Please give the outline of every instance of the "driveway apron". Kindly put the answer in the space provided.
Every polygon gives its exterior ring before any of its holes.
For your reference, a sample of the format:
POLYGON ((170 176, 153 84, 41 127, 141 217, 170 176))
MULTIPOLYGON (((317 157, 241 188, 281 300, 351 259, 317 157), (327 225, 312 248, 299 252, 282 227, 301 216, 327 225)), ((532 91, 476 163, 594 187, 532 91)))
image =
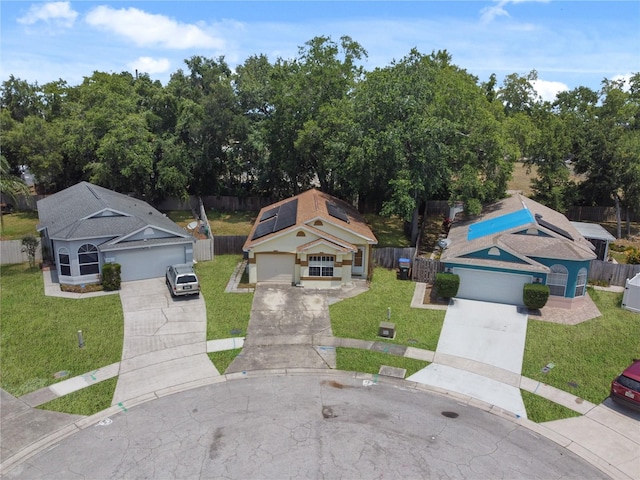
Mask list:
POLYGON ((123 283, 120 294, 124 315, 124 338, 123 351, 118 380, 112 405, 160 390, 205 379, 220 375, 206 353, 206 309, 202 297, 182 297, 172 298, 162 277, 153 279, 123 283))
POLYGON ((526 337, 527 321, 527 314, 520 312, 517 306, 462 299, 454 299, 448 308, 434 358, 433 363, 407 378, 417 382, 464 394, 504 409, 526 419, 526 413, 519 386, 526 337))
POLYGON ((332 335, 328 306, 328 291, 292 287, 287 285, 258 284, 254 293, 250 321, 242 353, 236 357, 225 373, 230 373, 254 370, 293 368, 316 368, 320 369, 335 368, 335 349, 331 347, 312 346, 314 336, 328 336, 332 335))

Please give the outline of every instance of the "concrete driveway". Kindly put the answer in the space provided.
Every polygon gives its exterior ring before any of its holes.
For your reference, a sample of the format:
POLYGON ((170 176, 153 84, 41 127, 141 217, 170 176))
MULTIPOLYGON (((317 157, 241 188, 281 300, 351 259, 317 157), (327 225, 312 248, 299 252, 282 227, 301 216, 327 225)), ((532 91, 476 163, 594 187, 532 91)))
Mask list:
POLYGON ((519 388, 527 325, 527 314, 520 312, 516 306, 462 299, 454 299, 448 308, 434 358, 433 363, 407 378, 417 382, 464 394, 502 408, 526 419, 526 412, 519 388))
POLYGON ((123 352, 117 384, 112 405, 149 394, 165 388, 176 387, 204 380, 220 374, 206 354, 206 308, 202 297, 182 297, 172 298, 163 277, 147 280, 124 282, 120 294, 124 315, 124 333, 123 352))
POLYGON ((336 364, 334 347, 312 346, 314 336, 328 336, 332 335, 328 306, 328 291, 270 284, 258 284, 255 289, 249 325, 242 352, 227 369, 225 373, 232 373, 253 370, 296 368, 317 368, 322 369, 335 368, 336 364))

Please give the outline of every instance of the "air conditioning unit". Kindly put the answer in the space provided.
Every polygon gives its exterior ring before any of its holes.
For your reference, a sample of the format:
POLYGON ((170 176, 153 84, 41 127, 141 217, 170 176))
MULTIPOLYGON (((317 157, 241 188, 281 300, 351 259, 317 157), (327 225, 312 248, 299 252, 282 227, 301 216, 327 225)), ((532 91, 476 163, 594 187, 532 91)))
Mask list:
POLYGON ((378 334, 379 337, 388 338, 392 339, 395 338, 395 324, 390 322, 380 322, 378 334))

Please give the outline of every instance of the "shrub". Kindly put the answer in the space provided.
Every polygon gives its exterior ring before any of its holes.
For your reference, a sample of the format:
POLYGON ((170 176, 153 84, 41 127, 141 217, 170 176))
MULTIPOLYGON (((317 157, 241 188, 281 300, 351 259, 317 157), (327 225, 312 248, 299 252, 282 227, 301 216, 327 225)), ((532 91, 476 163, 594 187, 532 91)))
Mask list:
POLYGON ((634 247, 631 248, 631 249, 627 251, 626 258, 626 263, 629 264, 640 264, 640 250, 634 247))
POLYGON ((523 300, 526 307, 530 309, 535 310, 542 308, 547 302, 549 295, 549 287, 546 285, 534 283, 524 284, 523 295, 523 300))
POLYGON ((35 260, 37 248, 39 244, 39 240, 35 236, 31 235, 28 235, 22 238, 22 250, 27 254, 29 263, 32 268, 35 267, 35 260))
POLYGON ((437 273, 435 283, 435 287, 438 295, 444 298, 450 298, 454 297, 457 293, 459 288, 460 280, 459 275, 450 273, 437 273))
POLYGON ((121 268, 120 264, 114 263, 108 263, 103 265, 102 270, 102 284, 105 291, 113 291, 121 289, 121 268))

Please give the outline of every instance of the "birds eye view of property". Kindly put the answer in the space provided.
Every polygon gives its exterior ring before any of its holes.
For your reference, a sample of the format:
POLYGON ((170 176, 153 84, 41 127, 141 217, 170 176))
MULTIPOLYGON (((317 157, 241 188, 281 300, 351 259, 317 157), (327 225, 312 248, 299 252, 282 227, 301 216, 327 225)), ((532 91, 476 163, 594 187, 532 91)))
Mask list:
MULTIPOLYGON (((520 1, 399 3, 395 14, 392 2, 186 2, 182 15, 176 2, 150 2, 138 8, 115 2, 8 2, 3 7, 3 53, 0 93, 1 190, 0 313, 1 473, 9 478, 92 476, 89 467, 74 468, 66 444, 102 445, 102 434, 83 440, 97 424, 104 433, 127 417, 130 429, 142 409, 171 397, 194 413, 205 407, 193 400, 205 390, 214 403, 234 389, 266 378, 285 393, 289 382, 314 380, 323 402, 316 409, 318 431, 346 421, 346 404, 372 410, 368 396, 391 389, 452 403, 437 416, 466 429, 469 409, 531 432, 602 478, 635 479, 640 455, 640 51, 620 52, 621 64, 583 81, 576 66, 564 84, 550 82, 553 69, 527 48, 511 71, 488 53, 486 66, 457 51, 457 39, 417 40, 384 61, 371 32, 358 26, 364 8, 374 3, 367 21, 386 40, 391 29, 402 41, 458 3, 475 10, 477 29, 516 24, 520 1), (57 74, 47 38, 60 50, 94 46, 91 30, 100 31, 123 58, 129 47, 139 63, 113 63, 106 47, 95 44, 95 59, 80 56, 57 74), (283 17, 255 19, 268 6, 296 11, 305 37, 283 17), (39 37, 37 48, 8 39, 9 33, 39 37), (266 24, 289 25, 276 41, 266 24), (324 10, 334 4, 343 24, 324 10), (424 24, 409 21, 412 6, 424 24), (60 455, 54 463, 50 458, 53 445, 60 455), (264 34, 261 44, 251 26, 264 34)), ((299 475, 271 459, 271 467, 227 473, 233 455, 224 440, 200 451, 196 441, 191 450, 201 478, 279 478, 299 475)), ((188 478, 188 474, 152 474, 141 454, 127 471, 104 456, 94 478, 188 478)), ((382 459, 371 457, 375 472, 328 469, 323 476, 382 476, 382 459)), ((436 470, 409 470, 404 478, 442 476, 435 451, 425 461, 436 470)), ((537 2, 561 16, 586 2, 537 2)), ((294 406, 281 399, 282 419, 303 416, 304 400, 294 406)), ((507 460, 495 460, 506 478, 533 478, 526 469, 515 474, 507 460)), ((518 25, 524 35, 533 35, 544 22, 534 15, 518 25)), ((384 414, 384 432, 409 428, 384 414)), ((491 478, 490 470, 469 470, 459 478, 491 478)), ((153 430, 139 422, 146 442, 155 442, 153 430)), ((639 22, 640 11, 628 2, 612 2, 631 11, 639 22)), ((545 475, 562 475, 561 460, 545 475)), ((221 430, 201 423, 217 439, 221 430)), ((458 25, 472 25, 465 12, 458 25)), ((434 441, 427 432, 415 441, 434 441)), ((494 40, 509 43, 505 32, 494 40)))

